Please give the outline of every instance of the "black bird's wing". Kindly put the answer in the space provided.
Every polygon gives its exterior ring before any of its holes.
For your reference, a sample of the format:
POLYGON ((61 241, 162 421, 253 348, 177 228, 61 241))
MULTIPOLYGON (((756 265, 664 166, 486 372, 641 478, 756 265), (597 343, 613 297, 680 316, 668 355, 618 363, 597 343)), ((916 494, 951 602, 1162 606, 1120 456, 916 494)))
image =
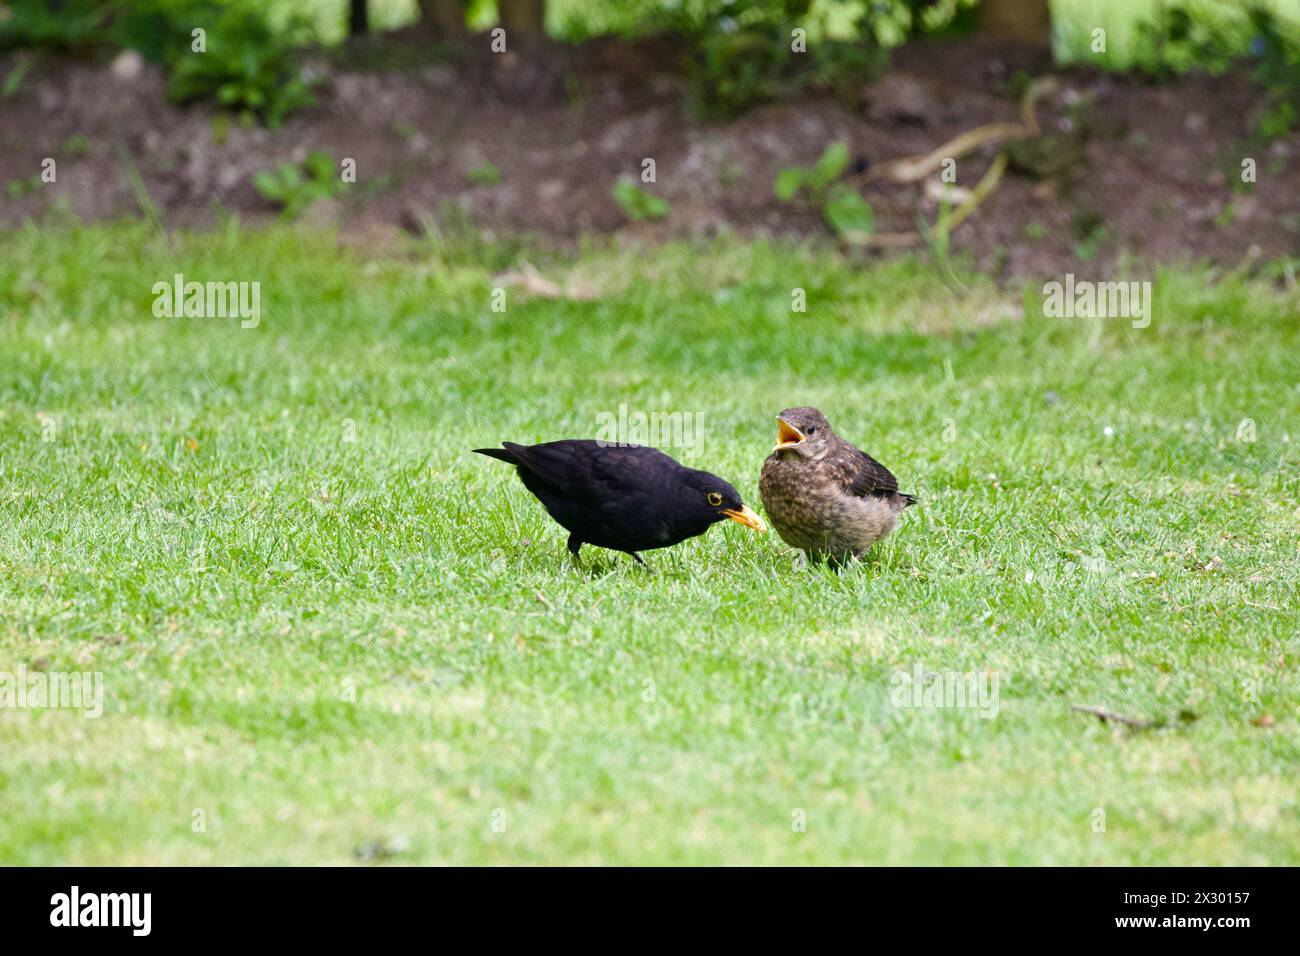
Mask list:
POLYGON ((504 443, 524 468, 553 488, 569 497, 597 506, 607 503, 640 506, 655 497, 663 482, 680 469, 676 462, 656 450, 637 446, 613 446, 587 440, 565 440, 525 447, 509 443, 504 443))
POLYGON ((570 439, 528 446, 506 441, 501 448, 473 449, 477 453, 519 466, 532 477, 559 491, 577 498, 591 499, 618 492, 646 493, 658 490, 663 483, 682 470, 677 462, 655 449, 631 445, 608 445, 592 440, 574 440, 570 439))
MULTIPOLYGON (((554 489, 568 493, 582 492, 584 485, 589 487, 593 479, 606 483, 619 481, 617 472, 607 467, 608 462, 600 452, 601 446, 594 441, 580 440, 563 440, 531 446, 506 441, 501 448, 473 449, 477 453, 519 466, 554 489)), ((587 487, 588 493, 594 489, 587 487)))
POLYGON ((499 448, 480 448, 472 451, 519 467, 557 490, 568 490, 589 468, 590 446, 595 447, 595 443, 577 440, 567 440, 531 446, 526 446, 507 441, 499 448))
POLYGON ((671 457, 649 447, 608 445, 590 440, 565 440, 528 446, 505 442, 505 451, 518 466, 524 485, 541 501, 553 518, 580 540, 601 546, 630 551, 661 547, 681 539, 671 503, 664 498, 671 493, 682 468, 671 457))

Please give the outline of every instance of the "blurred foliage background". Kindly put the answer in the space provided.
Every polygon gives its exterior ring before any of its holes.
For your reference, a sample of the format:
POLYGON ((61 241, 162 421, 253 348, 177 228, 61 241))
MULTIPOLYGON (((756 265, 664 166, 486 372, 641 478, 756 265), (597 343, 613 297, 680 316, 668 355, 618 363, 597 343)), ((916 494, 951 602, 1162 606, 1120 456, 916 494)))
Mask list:
MULTIPOLYGON (((1195 69, 1220 74, 1242 63, 1264 91, 1252 138, 1266 143, 1290 134, 1300 120, 1300 0, 1253 0, 1243 4, 1209 0, 915 0, 446 0, 10 0, 0 6, 0 97, 14 97, 38 56, 109 56, 128 49, 163 67, 172 103, 212 102, 249 121, 276 127, 292 112, 315 101, 320 77, 307 67, 305 53, 338 50, 348 39, 347 56, 364 49, 373 69, 399 68, 414 49, 412 64, 485 54, 483 31, 502 24, 513 43, 551 43, 550 49, 611 36, 617 41, 670 40, 655 50, 662 63, 673 57, 686 75, 690 113, 697 119, 725 119, 760 104, 809 92, 835 94, 845 102, 885 68, 892 48, 916 37, 961 35, 1052 45, 1056 61, 1138 72, 1152 83, 1167 82, 1195 69), (201 43, 205 56, 189 55, 201 43)), ((286 209, 295 205, 292 197, 329 195, 319 176, 293 165, 261 174, 257 190, 286 209)), ((847 232, 869 231, 870 214, 844 192, 813 191, 832 222, 854 224, 847 232)), ((659 218, 663 213, 641 208, 637 191, 624 188, 613 196, 631 219, 659 218)), ((548 51, 534 47, 528 57, 545 62, 548 51)), ((1010 78, 1027 87, 1030 76, 1010 78)))
MULTIPOLYGON (((9 45, 74 47, 95 37, 128 41, 147 55, 162 57, 161 40, 169 24, 205 21, 225 10, 238 10, 245 23, 261 19, 275 32, 324 44, 337 44, 347 37, 351 8, 363 5, 370 30, 390 31, 447 16, 446 10, 458 10, 468 30, 486 30, 504 19, 499 0, 371 0, 357 5, 346 0, 11 0, 0 4, 0 37, 9 45)), ((637 36, 666 30, 685 34, 732 33, 768 24, 798 22, 813 40, 872 38, 887 47, 920 33, 972 29, 979 0, 564 0, 501 0, 544 10, 546 32, 555 39, 577 42, 604 35, 637 36)), ((1219 33, 1223 48, 1249 51, 1252 9, 1283 17, 1292 29, 1300 15, 1300 0, 1178 0, 1050 0, 1052 38, 1056 55, 1061 62, 1092 61, 1120 68, 1134 67, 1151 52, 1147 34, 1154 25, 1176 30, 1186 21, 1189 33, 1219 33), (1092 49, 1092 30, 1102 23, 1107 27, 1107 49, 1101 53, 1092 49)), ((985 0, 985 6, 1007 3, 1020 10, 1045 5, 1046 0, 985 0)), ((1186 69, 1191 64, 1175 54, 1174 62, 1186 69)))

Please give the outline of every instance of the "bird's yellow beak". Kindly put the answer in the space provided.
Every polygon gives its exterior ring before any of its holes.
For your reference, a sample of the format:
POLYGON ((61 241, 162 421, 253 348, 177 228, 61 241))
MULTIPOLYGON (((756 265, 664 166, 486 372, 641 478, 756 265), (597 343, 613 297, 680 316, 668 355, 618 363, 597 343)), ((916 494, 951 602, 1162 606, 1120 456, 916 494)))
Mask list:
POLYGON ((805 436, 797 429, 778 416, 778 440, 772 451, 778 451, 794 447, 805 440, 805 436))
POLYGON ((728 509, 721 512, 732 520, 747 526, 761 533, 766 531, 766 526, 756 513, 747 506, 742 506, 738 509, 728 509))

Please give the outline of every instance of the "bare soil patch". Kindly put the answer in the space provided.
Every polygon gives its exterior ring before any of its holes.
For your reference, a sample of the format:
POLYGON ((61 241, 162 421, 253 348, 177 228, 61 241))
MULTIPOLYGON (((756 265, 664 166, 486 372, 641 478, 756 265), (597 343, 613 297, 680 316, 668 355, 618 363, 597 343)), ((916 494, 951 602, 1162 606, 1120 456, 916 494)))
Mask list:
MULTIPOLYGON (((689 116, 679 47, 672 40, 600 41, 576 47, 539 43, 494 56, 478 41, 436 59, 413 34, 400 34, 352 44, 339 55, 318 54, 309 66, 322 80, 316 103, 274 130, 224 121, 212 106, 176 107, 165 102, 163 76, 151 66, 128 76, 108 62, 41 61, 0 109, 0 183, 31 180, 47 156, 58 160, 57 183, 0 190, 0 225, 11 227, 61 208, 86 221, 141 213, 136 177, 168 227, 204 226, 228 210, 250 219, 277 215, 252 185, 253 174, 322 150, 357 163, 358 183, 337 200, 319 203, 306 214, 347 234, 387 229, 473 228, 493 234, 524 233, 564 244, 590 232, 660 238, 734 231, 745 235, 830 236, 818 211, 777 201, 772 183, 782 167, 809 164, 835 139, 849 142, 859 173, 891 159, 926 153, 974 126, 1020 119, 1020 93, 1028 79, 1054 73, 1058 83, 1036 108, 1041 128, 1079 146, 1075 161, 1044 177, 1014 164, 996 190, 952 237, 952 249, 969 251, 980 268, 1004 278, 1052 275, 1085 267, 1108 272, 1125 255, 1161 262, 1206 259, 1230 266, 1249 258, 1295 255, 1300 247, 1300 135, 1259 147, 1246 145, 1263 97, 1245 75, 1190 76, 1168 86, 1084 69, 1055 70, 1043 50, 973 41, 926 41, 895 51, 889 72, 851 101, 813 97, 761 107, 728 122, 700 123, 689 116), (658 182, 646 188, 670 201, 670 214, 658 222, 629 223, 609 192, 617 177, 639 175, 643 158, 655 159, 658 182), (1239 172, 1244 158, 1255 159, 1258 183, 1242 189, 1239 172), (500 171, 498 183, 470 175, 487 164, 500 171)), ((876 178, 863 186, 882 231, 905 231, 936 218, 939 201, 921 184, 900 184, 876 178)), ((974 187, 998 151, 995 144, 958 160, 957 184, 974 187)))

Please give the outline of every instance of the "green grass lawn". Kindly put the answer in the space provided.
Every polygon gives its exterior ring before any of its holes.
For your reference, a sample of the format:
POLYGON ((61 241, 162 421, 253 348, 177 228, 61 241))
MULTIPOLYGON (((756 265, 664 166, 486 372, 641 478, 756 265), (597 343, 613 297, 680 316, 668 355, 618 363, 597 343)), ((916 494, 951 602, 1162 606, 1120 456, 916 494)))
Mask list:
POLYGON ((342 252, 331 237, 283 228, 160 239, 141 226, 30 229, 0 237, 0 670, 102 672, 105 714, 95 720, 66 709, 0 709, 0 863, 442 863, 1300 863, 1298 624, 1300 620, 1300 324, 1295 293, 1194 268, 1156 273, 1152 322, 1044 318, 1040 290, 1007 293, 978 278, 956 292, 920 263, 848 264, 827 248, 729 244, 588 252, 573 262, 532 258, 546 276, 591 287, 593 301, 508 298, 505 313, 492 312, 492 274, 510 264, 508 249, 461 246, 342 252), (586 548, 587 573, 569 567, 562 533, 504 465, 469 453, 480 445, 591 435, 624 402, 631 410, 703 413, 703 452, 689 463, 726 476, 756 508, 758 473, 782 406, 814 403, 923 499, 866 562, 841 573, 801 565, 779 539, 727 523, 676 549, 647 553, 648 573, 624 556, 586 548), (179 271, 191 280, 260 280, 262 320, 154 318, 152 286, 179 271), (893 706, 891 679, 915 667, 996 675, 998 712, 893 706), (1069 708, 1095 704, 1161 724, 1148 730, 1119 730, 1069 708), (807 313, 790 313, 793 287, 807 290, 807 313))

